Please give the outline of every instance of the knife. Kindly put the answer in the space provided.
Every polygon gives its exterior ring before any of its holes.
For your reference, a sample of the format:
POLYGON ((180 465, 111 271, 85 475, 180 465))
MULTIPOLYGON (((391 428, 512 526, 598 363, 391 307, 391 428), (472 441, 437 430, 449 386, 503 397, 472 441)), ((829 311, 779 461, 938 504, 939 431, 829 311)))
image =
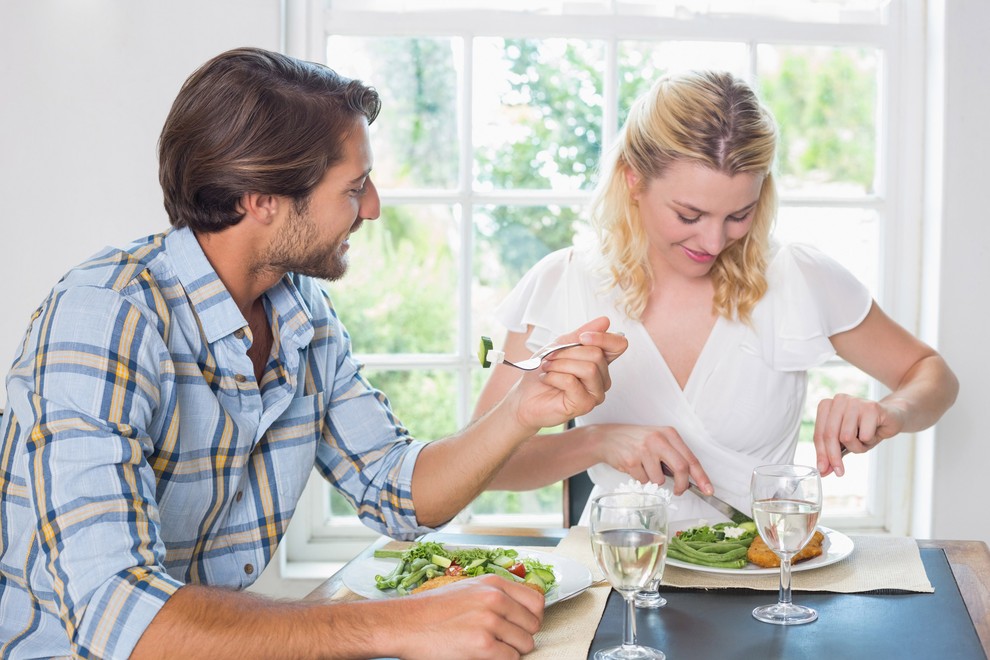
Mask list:
MULTIPOLYGON (((753 522, 752 517, 744 513, 723 500, 711 495, 706 494, 697 486, 689 480, 688 485, 688 490, 727 517, 736 525, 746 522, 753 522)), ((661 467, 663 472, 666 476, 673 477, 673 472, 665 463, 661 463, 661 467)))
MULTIPOLYGON (((754 522, 751 517, 734 507, 730 504, 712 495, 708 495, 693 483, 689 479, 688 484, 688 490, 727 517, 735 524, 740 524, 744 522, 754 522)), ((674 477, 672 470, 666 464, 661 462, 661 467, 662 471, 667 477, 674 477)), ((846 456, 849 452, 848 448, 842 447, 841 456, 846 456)))

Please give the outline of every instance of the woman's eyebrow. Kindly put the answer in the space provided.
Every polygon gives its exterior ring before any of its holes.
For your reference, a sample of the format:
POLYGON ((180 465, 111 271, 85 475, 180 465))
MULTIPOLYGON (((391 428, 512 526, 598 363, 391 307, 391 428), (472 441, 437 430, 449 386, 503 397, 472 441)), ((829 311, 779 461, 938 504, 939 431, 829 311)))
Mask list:
POLYGON ((671 200, 673 204, 674 204, 688 210, 701 214, 708 213, 692 205, 676 200, 671 200))
POLYGON ((731 215, 739 215, 747 212, 754 208, 758 204, 759 200, 757 199, 750 204, 732 213, 731 215))
MULTIPOLYGON (((706 214, 709 213, 690 204, 675 200, 671 200, 672 203, 690 211, 700 214, 706 214)), ((732 215, 738 215, 749 211, 758 204, 759 200, 757 199, 748 205, 729 214, 732 215)))

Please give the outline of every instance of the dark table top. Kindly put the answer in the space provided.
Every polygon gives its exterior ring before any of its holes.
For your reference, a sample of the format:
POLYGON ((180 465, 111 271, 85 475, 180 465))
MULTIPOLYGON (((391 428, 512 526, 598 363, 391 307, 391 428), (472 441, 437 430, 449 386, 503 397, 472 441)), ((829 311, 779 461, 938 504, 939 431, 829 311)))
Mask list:
MULTIPOLYGON (((823 658, 844 660, 916 657, 920 658, 985 659, 986 653, 958 588, 944 551, 940 548, 922 548, 921 557, 935 593, 860 594, 793 592, 793 602, 817 609, 820 619, 810 624, 784 627, 761 623, 750 615, 754 607, 776 602, 776 592, 741 589, 715 590, 691 589, 664 589, 668 604, 659 610, 637 610, 637 642, 663 650, 669 658, 823 658)), ((625 604, 617 592, 612 591, 590 651, 621 645, 625 604)))
MULTIPOLYGON (((794 601, 819 609, 820 620, 803 626, 783 627, 760 623, 751 617, 752 608, 774 601, 776 592, 741 590, 713 592, 665 589, 668 605, 658 611, 638 615, 640 639, 665 651, 669 658, 822 658, 828 660, 852 660, 859 657, 882 659, 896 656, 935 658, 987 658, 990 653, 990 549, 981 541, 917 540, 935 594, 846 594, 794 592, 794 601), (722 652, 713 649, 716 640, 723 640, 722 652)), ((519 528, 466 526, 449 526, 444 531, 428 535, 431 540, 467 544, 554 546, 568 533, 564 528, 519 528)), ((621 643, 622 600, 613 591, 591 649, 621 643)), ((311 593, 308 598, 329 600, 341 585, 340 571, 311 593)), ((374 549, 389 540, 383 537, 351 561, 370 556, 374 549)))

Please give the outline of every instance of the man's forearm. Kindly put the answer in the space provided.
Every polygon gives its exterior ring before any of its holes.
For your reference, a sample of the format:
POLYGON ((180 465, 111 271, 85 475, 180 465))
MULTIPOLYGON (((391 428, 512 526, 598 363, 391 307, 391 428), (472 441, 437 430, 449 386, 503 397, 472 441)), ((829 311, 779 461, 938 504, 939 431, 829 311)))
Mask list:
POLYGON ((355 605, 337 605, 277 602, 256 595, 217 588, 190 585, 179 589, 166 603, 141 637, 131 656, 137 660, 186 657, 234 658, 241 660, 246 657, 287 658, 367 658, 385 650, 380 639, 381 633, 372 623, 375 618, 355 611, 355 605))
POLYGON ((418 523, 431 527, 446 523, 483 491, 519 445, 537 433, 539 429, 524 427, 506 412, 504 401, 456 435, 430 443, 419 455, 413 475, 412 489, 418 523))

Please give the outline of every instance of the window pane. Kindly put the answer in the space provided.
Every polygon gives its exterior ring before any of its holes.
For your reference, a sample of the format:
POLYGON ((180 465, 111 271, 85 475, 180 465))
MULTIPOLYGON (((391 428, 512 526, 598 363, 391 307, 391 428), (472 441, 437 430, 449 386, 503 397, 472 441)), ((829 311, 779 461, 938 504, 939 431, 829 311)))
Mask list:
POLYGON ((420 187, 431 188, 453 188, 457 185, 459 164, 459 141, 457 99, 463 44, 461 38, 395 37, 354 37, 332 36, 327 40, 327 63, 346 77, 361 79, 377 89, 382 99, 381 116, 370 126, 375 157, 374 180, 380 189, 420 187))
POLYGON ((581 207, 540 206, 485 206, 476 209, 474 220, 475 238, 474 267, 472 297, 473 336, 487 335, 501 338, 505 330, 494 319, 493 310, 532 266, 543 257, 554 251, 572 245, 575 233, 589 232, 581 207))
MULTIPOLYGON (((803 415, 799 442, 795 458, 795 463, 816 466, 817 457, 813 441, 813 434, 818 403, 823 399, 834 397, 838 392, 862 398, 872 398, 870 378, 854 367, 847 365, 830 365, 810 370, 808 392, 803 415)), ((850 455, 844 459, 845 473, 843 477, 830 476, 823 479, 823 509, 830 515, 857 514, 865 513, 868 495, 873 484, 871 464, 866 456, 850 455)))
POLYGON ((877 298, 879 291, 879 228, 880 224, 878 214, 868 209, 835 208, 781 207, 773 235, 784 243, 801 242, 813 245, 841 263, 855 275, 877 298))
POLYGON ((757 49, 759 92, 773 112, 780 127, 778 158, 779 185, 784 192, 815 196, 871 194, 875 191, 876 154, 878 150, 876 125, 878 84, 878 54, 876 50, 860 48, 805 47, 760 45, 757 49))
MULTIPOLYGON (((457 377, 454 372, 442 370, 380 370, 365 368, 362 372, 372 385, 385 393, 396 416, 417 440, 429 441, 448 436, 458 430, 457 417, 457 377)), ((354 508, 334 489, 330 489, 331 511, 332 516, 354 516, 354 508)))
POLYGON ((741 43, 705 42, 684 42, 620 41, 618 48, 619 92, 619 110, 618 125, 623 125, 633 101, 660 77, 671 72, 689 70, 714 69, 728 71, 745 79, 748 74, 748 51, 746 45, 741 43))
POLYGON ((801 0, 753 2, 741 2, 737 0, 658 0, 651 2, 638 0, 535 0, 421 0, 412 3, 407 0, 323 0, 326 8, 336 10, 392 12, 435 12, 467 9, 528 12, 543 15, 622 15, 672 17, 682 20, 690 19, 692 15, 721 17, 734 15, 771 17, 780 19, 839 24, 857 23, 876 24, 886 21, 885 9, 891 0, 801 0))
POLYGON ((472 515, 491 515, 522 514, 522 523, 529 516, 537 514, 556 514, 562 516, 563 505, 562 486, 561 481, 540 489, 528 491, 485 491, 471 505, 472 515))
POLYGON ((350 239, 350 267, 342 282, 327 284, 337 311, 352 339, 354 352, 360 354, 417 353, 451 353, 455 350, 457 302, 456 288, 457 276, 457 226, 452 207, 436 205, 409 205, 405 206, 383 206, 380 220, 365 223, 350 239))
POLYGON ((480 189, 540 189, 571 190, 590 188, 599 156, 602 124, 602 89, 604 48, 602 41, 480 38, 475 40, 473 141, 475 146, 475 179, 480 189))

